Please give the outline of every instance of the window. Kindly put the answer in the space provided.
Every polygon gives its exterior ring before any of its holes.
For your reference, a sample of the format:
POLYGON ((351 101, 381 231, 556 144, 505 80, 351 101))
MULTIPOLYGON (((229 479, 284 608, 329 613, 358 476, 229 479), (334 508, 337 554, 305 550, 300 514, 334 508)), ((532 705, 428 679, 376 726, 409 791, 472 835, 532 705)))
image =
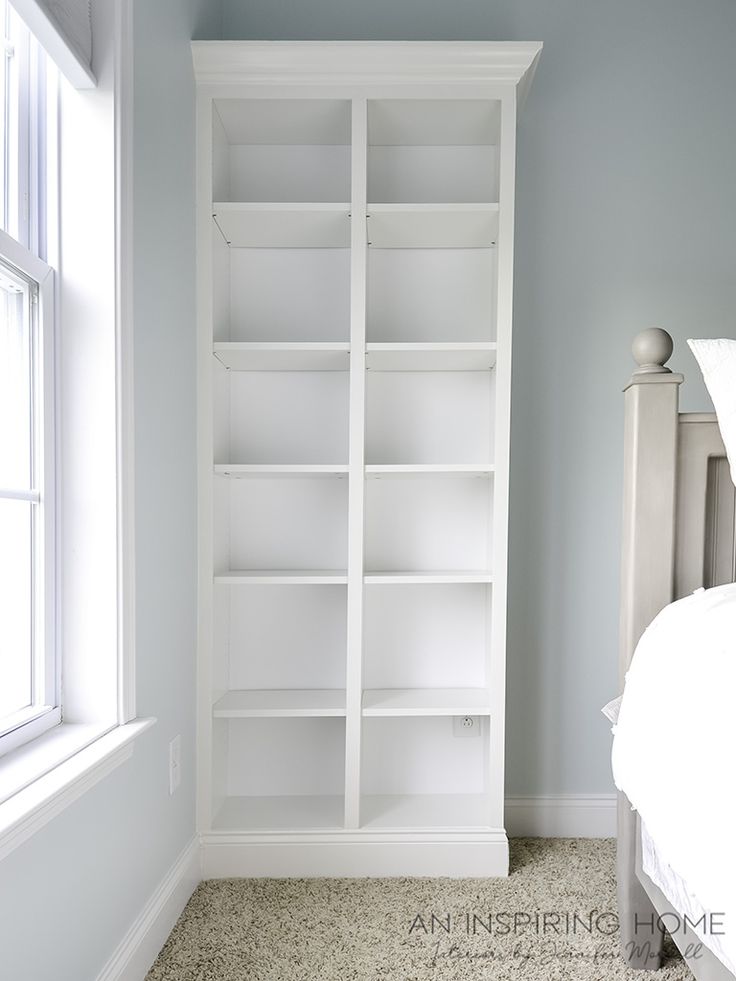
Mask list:
POLYGON ((116 0, 99 0, 92 71, 90 4, 45 0, 0 0, 0 31, 4 41, 0 69, 0 859, 133 753, 133 742, 156 721, 135 717, 133 454, 131 164, 132 48, 131 5, 118 17, 116 0))
POLYGON ((49 221, 55 196, 49 192, 50 164, 56 157, 48 138, 55 135, 55 103, 57 73, 12 7, 0 0, 0 25, 3 31, 4 49, 0 73, 0 110, 2 125, 2 145, 0 155, 0 479, 0 756, 58 723, 61 719, 56 628, 56 554, 54 362, 53 272, 46 262, 56 224, 49 221))

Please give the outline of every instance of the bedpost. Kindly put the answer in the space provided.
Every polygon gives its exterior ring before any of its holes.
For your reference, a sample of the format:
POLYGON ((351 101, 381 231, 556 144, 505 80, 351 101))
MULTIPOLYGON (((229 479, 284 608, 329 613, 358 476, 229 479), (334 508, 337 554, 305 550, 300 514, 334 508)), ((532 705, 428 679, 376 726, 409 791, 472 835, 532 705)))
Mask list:
POLYGON ((658 328, 650 328, 637 335, 631 348, 638 365, 625 389, 624 463, 619 674, 621 686, 639 637, 657 613, 673 599, 675 506, 678 420, 678 389, 684 378, 664 366, 672 353, 673 345, 670 334, 658 328))
MULTIPOLYGON (((683 378, 665 366, 673 351, 672 337, 663 329, 651 328, 636 336, 631 350, 638 365, 625 389, 624 465, 619 676, 621 690, 636 645, 645 628, 659 611, 673 599, 675 509, 678 421, 678 391, 683 378)), ((657 914, 636 875, 637 819, 624 795, 618 794, 618 841, 617 864, 618 898, 622 952, 630 967, 637 969, 657 969, 660 965, 663 933, 654 927, 657 914)))

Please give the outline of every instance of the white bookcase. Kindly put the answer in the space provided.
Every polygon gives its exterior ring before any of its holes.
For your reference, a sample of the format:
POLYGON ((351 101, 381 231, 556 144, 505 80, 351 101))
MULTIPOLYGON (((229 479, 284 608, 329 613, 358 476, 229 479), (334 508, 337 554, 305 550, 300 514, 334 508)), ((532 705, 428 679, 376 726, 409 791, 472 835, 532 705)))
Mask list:
POLYGON ((503 814, 508 482, 516 112, 535 68, 541 44, 409 43, 197 42, 192 46, 198 83, 200 632, 199 641, 199 819, 206 875, 505 875, 509 864, 503 814))

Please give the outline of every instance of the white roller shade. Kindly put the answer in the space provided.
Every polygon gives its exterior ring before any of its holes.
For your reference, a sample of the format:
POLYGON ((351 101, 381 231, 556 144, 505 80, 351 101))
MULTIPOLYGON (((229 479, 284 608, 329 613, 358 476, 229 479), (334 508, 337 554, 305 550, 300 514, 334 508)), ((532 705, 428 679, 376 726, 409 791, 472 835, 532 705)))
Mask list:
POLYGON ((11 0, 12 4, 61 71, 76 88, 93 88, 96 83, 91 67, 92 53, 91 0, 11 0))

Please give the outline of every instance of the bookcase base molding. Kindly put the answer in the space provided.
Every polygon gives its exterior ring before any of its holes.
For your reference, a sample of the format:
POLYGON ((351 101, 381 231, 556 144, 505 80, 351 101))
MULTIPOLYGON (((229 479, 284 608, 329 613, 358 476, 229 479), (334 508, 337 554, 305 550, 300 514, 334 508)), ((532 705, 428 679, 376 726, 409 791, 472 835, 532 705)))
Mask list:
POLYGON ((449 833, 440 837, 410 833, 398 835, 370 836, 363 833, 329 836, 279 835, 273 834, 246 836, 204 835, 202 839, 202 873, 204 878, 249 877, 449 877, 455 878, 503 877, 508 874, 509 853, 507 837, 503 830, 477 834, 449 833))

